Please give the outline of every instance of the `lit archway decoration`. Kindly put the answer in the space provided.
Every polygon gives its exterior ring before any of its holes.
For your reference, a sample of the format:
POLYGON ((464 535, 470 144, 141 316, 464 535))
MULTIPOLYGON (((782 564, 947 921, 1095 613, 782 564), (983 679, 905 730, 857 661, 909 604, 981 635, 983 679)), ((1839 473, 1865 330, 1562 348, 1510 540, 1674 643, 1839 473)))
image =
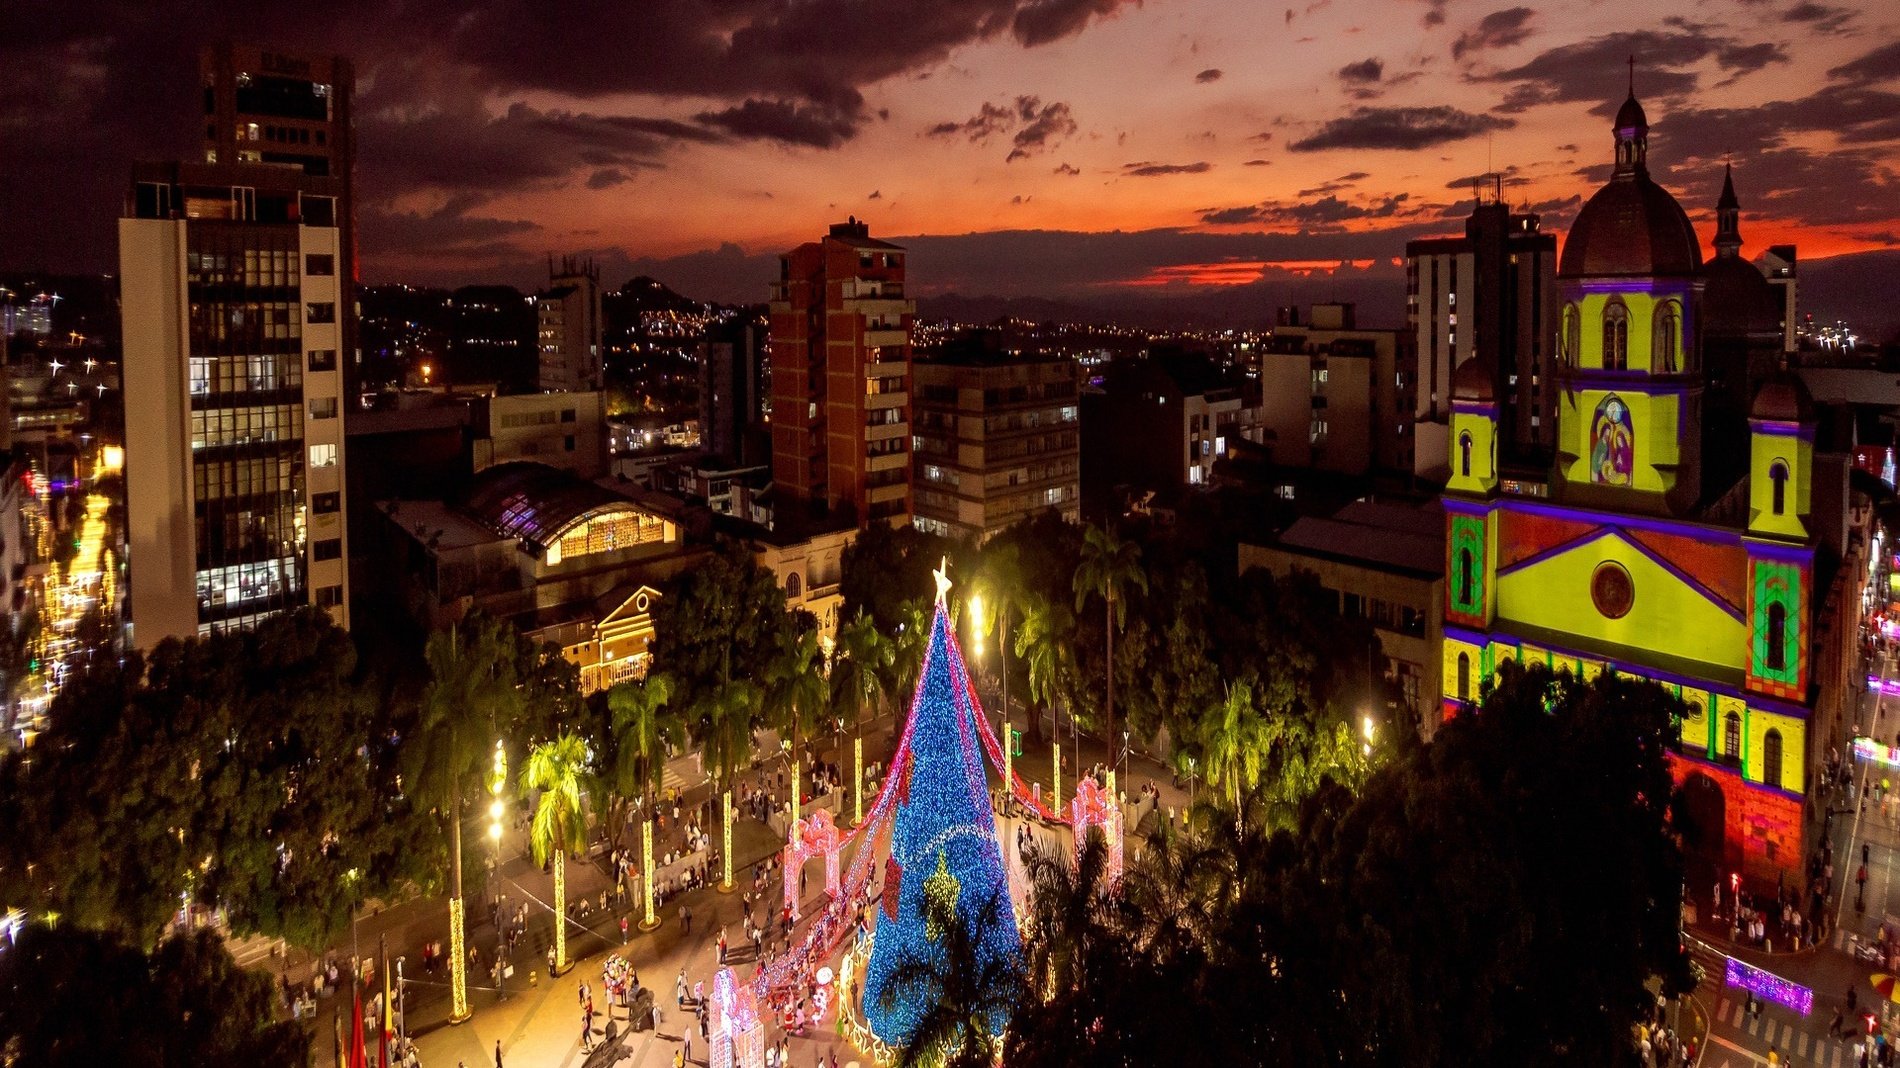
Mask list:
POLYGON ((783 868, 783 901, 796 920, 799 916, 798 879, 808 858, 822 854, 825 859, 825 890, 834 900, 839 894, 839 855, 843 840, 828 809, 817 809, 810 817, 795 821, 790 839, 785 849, 783 868))
POLYGON ((1098 827, 1103 834, 1107 852, 1107 887, 1118 887, 1123 869, 1122 813, 1114 798, 1099 787, 1094 777, 1084 776, 1078 780, 1076 791, 1070 805, 1076 855, 1078 865, 1089 830, 1098 827))
POLYGON ((711 1026, 709 1068, 764 1068, 763 1028, 757 1010, 757 998, 751 984, 737 982, 730 968, 722 968, 715 974, 711 1026))

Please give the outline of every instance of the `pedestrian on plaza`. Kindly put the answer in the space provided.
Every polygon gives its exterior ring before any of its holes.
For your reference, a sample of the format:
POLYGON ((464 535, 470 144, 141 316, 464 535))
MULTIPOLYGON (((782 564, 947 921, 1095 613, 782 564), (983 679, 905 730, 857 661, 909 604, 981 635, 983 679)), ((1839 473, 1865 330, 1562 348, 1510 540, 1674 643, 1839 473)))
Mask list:
POLYGON ((555 950, 551 944, 547 951, 546 959, 547 965, 547 971, 551 980, 555 978, 556 960, 555 950))
POLYGON ((503 1061, 503 1057, 501 1041, 498 1038, 495 1044, 495 1068, 504 1068, 503 1061))
POLYGON ((726 928, 722 927, 719 934, 716 945, 717 951, 717 960, 722 966, 727 962, 727 939, 726 928))
POLYGON ((623 945, 627 943, 629 930, 629 917, 624 915, 619 919, 619 924, 622 937, 623 945))
POLYGON ((692 918, 690 908, 684 904, 681 905, 680 916, 683 934, 690 935, 692 918))
POLYGON ((591 1052, 591 1018, 583 1012, 583 1027, 580 1039, 580 1047, 583 1053, 591 1052))
POLYGON ((1829 1028, 1830 1037, 1839 1038, 1839 1034, 1843 1024, 1845 1016, 1843 1010, 1837 1009, 1831 1022, 1829 1028))
POLYGON ((676 1004, 683 1009, 686 997, 686 991, 687 987, 685 971, 682 967, 676 980, 676 1004))

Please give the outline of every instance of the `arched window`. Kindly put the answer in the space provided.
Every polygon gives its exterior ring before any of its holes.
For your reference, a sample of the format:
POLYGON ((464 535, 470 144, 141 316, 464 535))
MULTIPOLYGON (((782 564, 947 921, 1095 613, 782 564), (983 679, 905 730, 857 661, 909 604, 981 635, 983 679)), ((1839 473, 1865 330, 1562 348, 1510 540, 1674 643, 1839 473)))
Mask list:
POLYGON ((1577 306, 1573 303, 1565 304, 1562 323, 1562 334, 1560 342, 1560 358, 1563 363, 1574 366, 1577 362, 1580 348, 1581 328, 1581 317, 1577 306))
POLYGON ((1468 431, 1461 433, 1459 438, 1460 456, 1460 469, 1461 477, 1471 477, 1471 465, 1473 444, 1471 435, 1468 431))
POLYGON ((785 583, 786 597, 791 598, 799 597, 801 592, 801 581, 799 573, 794 571, 787 575, 785 583))
POLYGON ((1627 368, 1627 353, 1629 316, 1627 308, 1619 298, 1612 298, 1603 311, 1602 346, 1602 367, 1608 370, 1622 370, 1627 368))
POLYGON ((1762 780, 1766 785, 1779 788, 1782 782, 1782 737, 1777 729, 1769 729, 1764 735, 1762 748, 1763 760, 1762 780))
POLYGON ((1740 758, 1742 726, 1740 713, 1730 712, 1725 718, 1722 757, 1731 760, 1737 760, 1740 758))
POLYGON ((1459 701, 1470 701, 1470 658, 1468 653, 1460 652, 1457 663, 1457 693, 1459 701))
POLYGON ((1455 600, 1458 605, 1469 606, 1471 611, 1475 612, 1478 599, 1474 593, 1475 573, 1473 552, 1467 548, 1461 548, 1458 554, 1458 572, 1456 578, 1457 584, 1455 600))
POLYGON ((1785 514, 1786 488, 1789 472, 1786 464, 1778 460, 1770 466, 1769 475, 1772 487, 1772 514, 1779 516, 1785 514))
POLYGON ((1765 662, 1770 671, 1781 672, 1786 670, 1785 634, 1787 610, 1785 605, 1778 601, 1769 605, 1767 616, 1767 631, 1765 637, 1765 662))
POLYGON ((1680 317, 1677 304, 1673 301, 1665 301, 1659 306, 1654 320, 1652 369, 1659 373, 1673 373, 1679 369, 1680 317))

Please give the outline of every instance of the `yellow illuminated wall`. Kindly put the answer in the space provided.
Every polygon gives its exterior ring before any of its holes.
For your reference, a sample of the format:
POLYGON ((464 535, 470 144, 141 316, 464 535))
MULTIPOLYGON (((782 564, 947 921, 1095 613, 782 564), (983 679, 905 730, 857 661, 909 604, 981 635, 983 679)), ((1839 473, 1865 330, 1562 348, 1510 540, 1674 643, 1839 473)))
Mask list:
POLYGON ((1483 496, 1491 492, 1497 484, 1496 459, 1497 453, 1495 416, 1490 409, 1470 404, 1454 404, 1450 430, 1450 477, 1446 485, 1449 490, 1483 496), (1469 455, 1467 464, 1467 442, 1469 455))
POLYGON ((1801 720, 1760 709, 1749 709, 1745 721, 1746 744, 1745 749, 1744 778, 1751 782, 1768 782, 1766 759, 1768 747, 1766 743, 1768 732, 1774 730, 1780 735, 1779 788, 1796 793, 1803 792, 1802 759, 1805 753, 1805 724, 1801 720))
POLYGON ((1588 292, 1576 295, 1570 304, 1579 314, 1578 350, 1575 355, 1576 365, 1588 369, 1604 369, 1604 314, 1613 301, 1620 302, 1627 316, 1627 340, 1625 369, 1658 372, 1664 370, 1653 365, 1658 314, 1666 302, 1674 305, 1677 371, 1683 370, 1685 307, 1684 296, 1670 293, 1656 294, 1637 292, 1602 293, 1588 292))
POLYGON ((1750 531, 1806 540, 1807 532, 1802 518, 1809 513, 1811 485, 1812 442, 1796 435, 1764 433, 1758 429, 1751 437, 1750 492, 1750 531), (1781 513, 1774 510, 1774 472, 1778 466, 1786 472, 1781 513))
POLYGON ((1575 634, 1631 648, 1658 648, 1658 637, 1667 636, 1669 654, 1742 671, 1746 665, 1748 634, 1744 624, 1617 534, 1610 533, 1548 559, 1502 575, 1496 582, 1498 617, 1561 633, 1575 634), (1593 606, 1590 587, 1597 568, 1607 561, 1621 566, 1629 574, 1634 595, 1629 612, 1618 619, 1608 619, 1593 606))

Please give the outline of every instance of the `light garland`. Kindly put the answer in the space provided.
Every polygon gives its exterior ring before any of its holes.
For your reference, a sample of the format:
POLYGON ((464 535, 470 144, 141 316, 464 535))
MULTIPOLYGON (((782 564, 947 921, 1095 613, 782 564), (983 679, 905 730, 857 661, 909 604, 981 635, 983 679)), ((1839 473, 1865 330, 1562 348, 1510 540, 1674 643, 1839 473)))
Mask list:
POLYGON ((642 930, 650 931, 658 927, 659 923, 656 917, 653 881, 653 824, 650 817, 642 822, 642 874, 641 878, 644 910, 640 926, 642 930))
POLYGON ((734 821, 732 794, 728 788, 723 794, 723 837, 722 860, 723 865, 721 889, 729 893, 733 888, 732 840, 734 821))
POLYGON ((861 736, 854 740, 854 786, 853 790, 854 810, 854 826, 863 823, 863 741, 861 736))
POLYGON ((464 903, 461 897, 451 897, 449 902, 450 920, 450 943, 449 947, 452 1007, 450 1017, 451 1022, 460 1022, 468 1019, 471 1014, 468 1004, 464 936, 464 903))

